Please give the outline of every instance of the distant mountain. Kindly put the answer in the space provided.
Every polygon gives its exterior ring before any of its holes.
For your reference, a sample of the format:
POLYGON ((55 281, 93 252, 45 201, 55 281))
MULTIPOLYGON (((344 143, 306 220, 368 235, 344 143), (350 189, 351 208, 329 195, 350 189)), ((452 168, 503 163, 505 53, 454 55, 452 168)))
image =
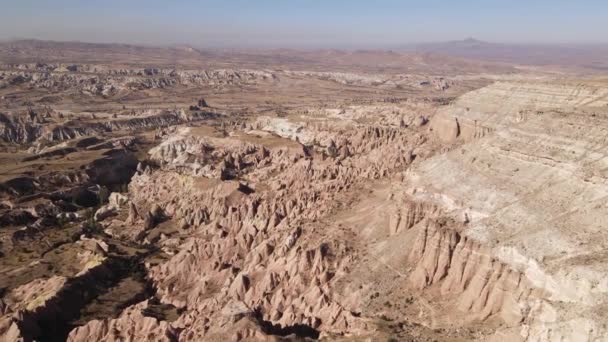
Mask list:
POLYGON ((533 65, 551 65, 581 67, 599 70, 608 70, 608 44, 582 44, 578 45, 572 44, 507 44, 486 42, 471 38, 462 40, 437 43, 427 43, 402 46, 399 51, 434 53, 449 56, 488 61, 533 65))

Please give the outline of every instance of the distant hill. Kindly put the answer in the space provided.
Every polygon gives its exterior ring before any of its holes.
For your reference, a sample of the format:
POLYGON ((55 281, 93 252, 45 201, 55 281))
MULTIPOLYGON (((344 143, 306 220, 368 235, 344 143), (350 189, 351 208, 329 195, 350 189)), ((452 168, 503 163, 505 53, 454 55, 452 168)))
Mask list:
POLYGON ((563 44, 506 44, 486 42, 471 38, 463 40, 434 43, 415 44, 403 46, 398 50, 409 52, 425 52, 469 59, 529 65, 550 65, 580 67, 598 70, 608 70, 608 44, 585 45, 563 44))
POLYGON ((144 62, 161 65, 196 65, 206 58, 210 57, 210 54, 203 53, 196 49, 185 46, 167 47, 141 46, 125 44, 101 43, 90 43, 74 41, 52 41, 28 39, 0 42, 0 60, 9 63, 40 62, 105 63, 111 62, 124 64, 144 62))
POLYGON ((158 66, 175 66, 199 68, 274 68, 279 69, 349 71, 353 70, 384 73, 423 73, 443 75, 452 74, 495 72, 505 73, 517 71, 512 66, 491 62, 482 62, 456 57, 448 57, 437 54, 399 51, 373 50, 359 50, 355 51, 331 49, 314 50, 282 49, 199 49, 186 45, 159 47, 122 44, 111 44, 31 40, 18 40, 0 43, 0 62, 7 63, 93 63, 126 65, 130 64, 158 66))

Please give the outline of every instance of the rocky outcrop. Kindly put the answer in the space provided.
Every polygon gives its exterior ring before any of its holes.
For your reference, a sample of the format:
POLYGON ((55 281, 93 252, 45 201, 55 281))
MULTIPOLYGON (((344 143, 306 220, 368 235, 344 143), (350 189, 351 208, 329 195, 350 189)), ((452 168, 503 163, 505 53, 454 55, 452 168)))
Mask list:
MULTIPOLYGON (((343 272, 348 254, 346 246, 338 241, 324 241, 302 226, 306 222, 321 218, 335 209, 335 197, 363 181, 383 177, 405 168, 415 159, 410 152, 425 141, 420 133, 395 127, 372 126, 340 131, 343 137, 338 140, 329 139, 336 132, 327 132, 313 126, 307 128, 319 143, 309 148, 301 144, 296 137, 282 138, 264 131, 231 132, 227 136, 195 128, 180 128, 150 152, 150 158, 159 168, 140 171, 129 184, 129 194, 132 201, 129 223, 109 223, 106 232, 140 241, 156 228, 142 229, 136 214, 149 211, 156 206, 161 208, 166 218, 188 234, 185 239, 162 237, 157 244, 172 258, 158 266, 149 265, 148 271, 161 301, 178 307, 185 312, 171 326, 183 328, 178 338, 188 340, 203 340, 242 325, 249 327, 237 336, 261 338, 271 333, 304 332, 316 335, 322 332, 343 335, 357 334, 369 330, 368 324, 335 298, 332 290, 336 274, 343 272), (228 322, 220 313, 233 302, 241 302, 251 313, 228 322)), ((404 211, 401 226, 408 229, 420 220, 418 211, 425 210, 414 206, 409 214, 404 211)), ((125 317, 104 322, 102 326, 125 325, 125 317)), ((86 325, 92 336, 100 336, 96 324, 86 325)))
POLYGON ((112 216, 116 215, 122 206, 128 203, 128 198, 125 196, 115 192, 110 194, 109 198, 108 203, 97 210, 94 215, 94 221, 102 221, 112 216))
POLYGON ((435 90, 442 91, 448 90, 455 80, 448 80, 443 77, 435 77, 430 79, 421 75, 403 74, 369 74, 342 72, 325 72, 303 71, 286 71, 287 75, 294 76, 298 76, 313 77, 346 85, 370 86, 377 87, 381 89, 392 89, 423 88, 432 86, 435 90))
POLYGON ((149 128, 163 127, 216 118, 218 114, 211 112, 199 112, 187 113, 183 111, 168 111, 158 113, 150 113, 141 117, 137 117, 125 119, 119 119, 102 122, 88 122, 72 121, 54 125, 48 122, 44 122, 23 119, 23 115, 8 115, 0 114, 0 139, 6 142, 23 143, 27 144, 39 140, 43 140, 47 142, 52 142, 68 140, 86 136, 108 133, 114 131, 134 131, 149 128))
POLYGON ((178 329, 172 328, 168 322, 164 321, 159 322, 156 318, 144 316, 143 312, 148 306, 148 302, 144 301, 125 310, 118 319, 109 321, 107 320, 102 321, 96 320, 92 321, 81 327, 79 327, 70 332, 67 341, 83 341, 87 340, 104 341, 112 341, 124 339, 141 340, 147 340, 153 337, 155 341, 178 341, 178 329))
POLYGON ((27 142, 32 141, 42 134, 43 127, 39 118, 39 116, 31 117, 26 115, 22 116, 12 116, 0 113, 0 137, 3 141, 10 142, 27 142))
POLYGON ((529 311, 527 307, 531 301, 531 295, 533 290, 523 274, 513 269, 493 257, 491 251, 472 239, 462 236, 456 231, 431 220, 427 220, 421 229, 412 247, 409 260, 415 267, 409 278, 409 282, 416 288, 423 289, 432 286, 440 287, 442 295, 451 298, 458 298, 457 307, 463 312, 469 314, 471 319, 482 321, 496 314, 510 326, 517 326, 521 324, 529 311))
POLYGON ((105 257, 105 252, 99 247, 92 252, 85 248, 76 262, 80 262, 83 270, 71 278, 56 276, 46 279, 38 279, 14 289, 5 297, 6 303, 3 315, 0 319, 0 338, 7 341, 31 341, 50 337, 55 338, 67 334, 65 323, 78 314, 82 305, 91 299, 99 289, 92 285, 98 282, 106 281, 114 276, 112 272, 111 260, 105 257))
POLYGON ((137 69, 105 70, 104 66, 86 65, 59 65, 45 64, 43 65, 10 65, 0 66, 0 78, 10 80, 10 85, 23 85, 56 91, 75 90, 88 95, 109 97, 137 90, 170 88, 180 86, 207 86, 253 84, 275 81, 277 77, 274 73, 265 71, 220 69, 214 70, 184 70, 145 68, 137 69))
POLYGON ((431 218, 437 214, 439 210, 438 210, 437 206, 430 203, 426 203, 413 201, 408 201, 403 204, 396 210, 390 218, 389 225, 389 230, 391 235, 410 229, 425 218, 431 218))

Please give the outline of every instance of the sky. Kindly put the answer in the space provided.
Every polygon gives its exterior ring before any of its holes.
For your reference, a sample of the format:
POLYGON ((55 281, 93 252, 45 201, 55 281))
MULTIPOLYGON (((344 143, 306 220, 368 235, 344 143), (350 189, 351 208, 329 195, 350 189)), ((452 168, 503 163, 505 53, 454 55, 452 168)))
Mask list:
POLYGON ((204 1, 183 0, 0 0, 0 40, 28 38, 161 45, 186 44, 203 47, 320 47, 328 48, 369 47, 396 47, 404 44, 458 40, 470 37, 491 42, 516 43, 608 43, 608 0, 420 0, 416 1, 402 0, 211 0, 204 1))

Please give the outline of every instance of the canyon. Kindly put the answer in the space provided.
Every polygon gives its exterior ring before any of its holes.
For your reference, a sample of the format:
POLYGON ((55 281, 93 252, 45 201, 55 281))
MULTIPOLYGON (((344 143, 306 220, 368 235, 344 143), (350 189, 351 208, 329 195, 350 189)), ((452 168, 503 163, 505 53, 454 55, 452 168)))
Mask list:
POLYGON ((365 51, 210 53, 194 49, 29 41, 0 43, 0 337, 6 341, 465 341, 602 341, 608 338, 606 303, 608 299, 606 213, 607 182, 608 78, 558 68, 475 61, 429 54, 365 51))

